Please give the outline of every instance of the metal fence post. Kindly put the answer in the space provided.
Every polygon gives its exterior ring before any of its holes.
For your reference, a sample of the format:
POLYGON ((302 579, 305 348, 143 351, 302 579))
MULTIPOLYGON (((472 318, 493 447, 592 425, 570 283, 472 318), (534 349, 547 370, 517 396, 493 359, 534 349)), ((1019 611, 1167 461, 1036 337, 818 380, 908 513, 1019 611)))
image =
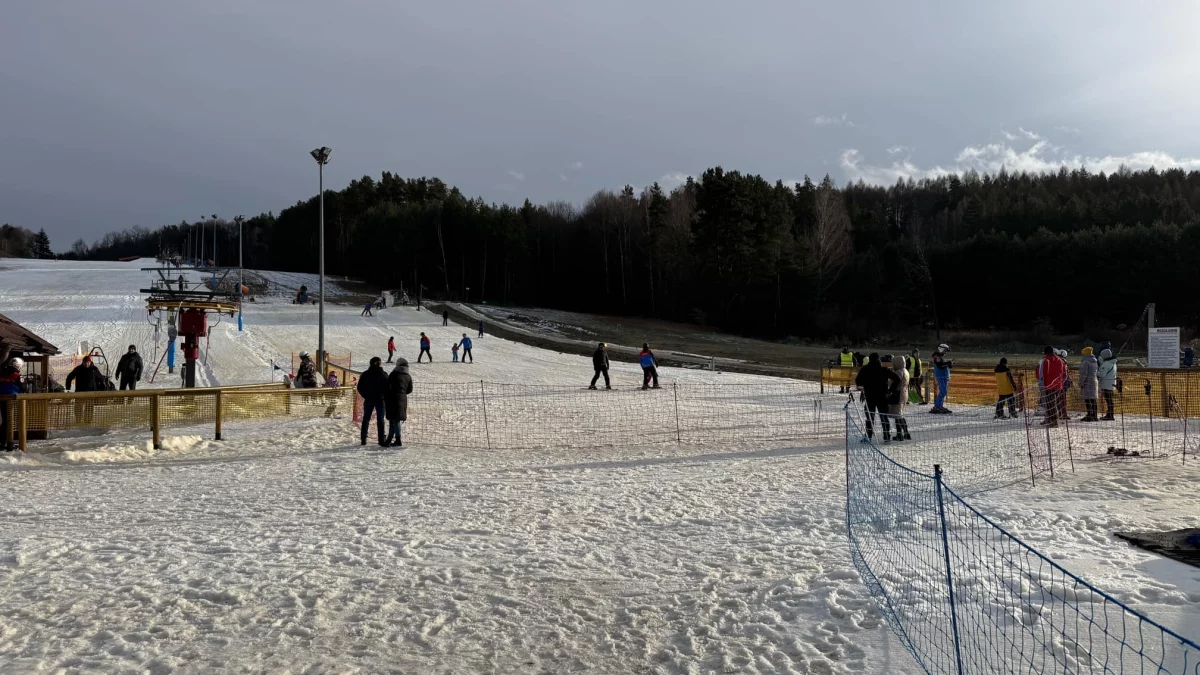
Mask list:
POLYGON ((481 396, 483 412, 483 416, 485 425, 485 434, 487 442, 487 449, 491 450, 492 448, 490 440, 490 432, 487 411, 487 403, 484 382, 481 378, 480 384, 481 390, 481 396))
POLYGON ((222 391, 218 389, 215 395, 215 440, 222 441, 222 426, 223 404, 222 391))
POLYGON ((673 382, 674 401, 675 411, 675 417, 677 432, 677 444, 681 444, 681 434, 679 410, 678 399, 678 382, 673 382))
POLYGON ((160 422, 160 396, 156 393, 150 398, 151 412, 152 438, 152 447, 156 450, 161 449, 160 422))
POLYGON ((957 673, 962 675, 964 671, 962 661, 959 632, 956 613, 956 607, 949 549, 946 517, 944 507, 942 471, 940 465, 934 465, 934 477, 936 496, 937 501, 946 570, 946 579, 954 639, 957 673))

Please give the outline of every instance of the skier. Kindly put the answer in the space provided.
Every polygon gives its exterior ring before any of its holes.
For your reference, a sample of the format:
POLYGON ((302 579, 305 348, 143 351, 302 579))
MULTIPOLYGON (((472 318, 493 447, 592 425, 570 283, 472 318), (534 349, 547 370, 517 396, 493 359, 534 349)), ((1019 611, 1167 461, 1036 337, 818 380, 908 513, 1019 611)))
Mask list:
POLYGON ((429 362, 432 363, 432 357, 430 349, 431 347, 431 341, 423 331, 420 335, 420 352, 418 358, 418 363, 421 363, 421 357, 425 355, 429 355, 429 362))
POLYGON ((477 337, 481 339, 484 335, 484 322, 481 318, 478 325, 478 333, 477 337))
MULTIPOLYGON (((837 361, 838 366, 843 369, 851 369, 854 365, 854 356, 848 347, 844 347, 842 351, 838 354, 837 361)), ((849 392, 849 387, 847 384, 843 384, 840 389, 840 393, 845 394, 849 392)), ((842 381, 845 382, 849 382, 848 377, 842 381)), ((845 372, 843 375, 847 375, 845 372)))
POLYGON ((359 316, 373 317, 372 311, 373 303, 369 302, 365 304, 363 311, 359 316))
POLYGON ((880 414, 885 443, 890 442, 890 427, 887 410, 889 391, 898 384, 900 378, 894 371, 883 366, 878 353, 869 353, 867 364, 857 374, 855 383, 863 392, 863 398, 866 403, 866 440, 870 441, 874 435, 873 421, 876 413, 880 414))
POLYGON ((656 358, 649 348, 648 343, 644 343, 641 351, 639 355, 639 363, 643 369, 643 390, 649 389, 651 380, 653 380, 653 388, 657 389, 660 388, 658 380, 657 365, 656 358))
POLYGON ((908 401, 908 388, 910 380, 910 376, 905 366, 905 357, 898 355, 891 360, 893 372, 899 377, 897 381, 892 382, 888 395, 888 413, 892 418, 895 424, 895 441, 911 440, 906 419, 903 415, 904 407, 908 401))
POLYGON ((598 389, 596 385, 599 378, 603 375, 606 386, 606 390, 611 390, 609 374, 609 359, 607 351, 607 345, 601 342, 593 355, 594 376, 590 384, 589 389, 593 390, 598 389))
POLYGON ((452 362, 457 363, 459 360, 459 352, 460 344, 456 342, 453 344, 451 349, 452 353, 452 362))
POLYGON ((325 386, 328 388, 336 388, 340 386, 339 379, 336 371, 330 371, 330 372, 326 380, 325 386))
POLYGON ((1080 395, 1084 400, 1087 414, 1080 420, 1086 422, 1099 422, 1098 409, 1098 396, 1099 392, 1098 373, 1098 362, 1093 353, 1093 348, 1089 346, 1082 349, 1082 359, 1079 372, 1080 382, 1080 395))
POLYGON ((1114 392, 1118 375, 1117 360, 1113 355, 1111 349, 1106 349, 1101 350, 1098 371, 1098 383, 1106 404, 1106 415, 1100 421, 1114 421, 1114 392))
POLYGON ((939 345, 933 356, 933 363, 935 379, 938 390, 933 407, 929 412, 939 414, 947 414, 951 413, 944 406, 948 393, 950 378, 950 371, 954 362, 946 357, 951 347, 944 343, 939 345))
POLYGON ((1058 426, 1058 419, 1061 415, 1061 406, 1065 403, 1064 388, 1067 381, 1066 364, 1053 347, 1048 345, 1044 349, 1044 356, 1039 366, 1042 377, 1045 394, 1044 398, 1045 412, 1045 418, 1041 424, 1052 428, 1058 426))
POLYGON ((442 314, 443 322, 443 326, 448 326, 449 315, 448 310, 444 309, 442 314))
POLYGON ((387 345, 388 357, 387 362, 392 363, 393 359, 393 355, 396 350, 394 340, 394 336, 390 336, 387 345))
POLYGON ((919 349, 913 349, 911 355, 906 364, 906 366, 910 374, 909 399, 909 403, 917 403, 921 405, 926 405, 922 391, 922 384, 924 380, 924 369, 923 364, 920 358, 920 353, 919 349))
POLYGON ((315 365, 306 350, 299 353, 300 361, 295 378, 297 388, 317 388, 316 370, 315 365))
POLYGON ((995 410, 995 419, 1006 419, 1004 408, 1007 402, 1009 416, 1013 419, 1017 419, 1016 401, 1015 397, 1016 387, 1015 381, 1007 365, 1007 358, 1001 358, 994 371, 997 385, 998 398, 995 410))
POLYGON ((295 299, 295 304, 308 304, 309 300, 308 291, 307 286, 302 285, 299 289, 295 299))
POLYGON ((14 357, 0 369, 0 444, 3 450, 11 452, 15 450, 14 443, 7 441, 9 428, 9 414, 10 402, 1 397, 14 396, 22 393, 21 378, 21 370, 25 364, 20 357, 14 357))
POLYGON ((387 391, 385 399, 386 416, 389 423, 389 429, 385 444, 394 447, 403 447, 402 438, 402 425, 407 419, 407 396, 413 392, 413 382, 410 374, 407 359, 399 358, 393 371, 388 377, 387 384, 387 391))
POLYGON ((141 379, 143 368, 143 361, 138 353, 135 345, 129 345, 127 353, 121 357, 117 364, 116 373, 118 377, 120 390, 135 390, 137 382, 141 379))
POLYGON ((377 431, 378 443, 381 447, 388 447, 387 440, 384 431, 384 420, 385 416, 384 401, 388 385, 387 375, 382 368, 382 360, 378 357, 371 357, 369 368, 359 379, 357 387, 358 394, 363 398, 363 414, 361 428, 360 444, 366 446, 371 417, 374 411, 377 431))
POLYGON ((180 274, 177 281, 178 285, 178 290, 183 292, 184 288, 184 275, 180 274))
POLYGON ((466 364, 468 357, 473 362, 472 348, 473 344, 471 339, 464 333, 460 342, 461 347, 463 351, 462 362, 466 364))

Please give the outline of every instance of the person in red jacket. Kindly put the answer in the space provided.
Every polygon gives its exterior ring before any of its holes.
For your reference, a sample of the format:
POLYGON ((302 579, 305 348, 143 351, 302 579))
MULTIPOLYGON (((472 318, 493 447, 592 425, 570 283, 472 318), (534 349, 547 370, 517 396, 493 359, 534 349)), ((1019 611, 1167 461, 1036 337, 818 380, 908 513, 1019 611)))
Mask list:
POLYGON ((394 336, 388 338, 387 347, 388 356, 387 363, 393 363, 393 355, 396 350, 394 340, 394 336))
POLYGON ((1065 388, 1067 380, 1067 367, 1065 361, 1057 355, 1052 346, 1045 346, 1044 351, 1044 356, 1039 366, 1042 377, 1045 393, 1045 418, 1041 424, 1050 427, 1057 427, 1059 418, 1064 414, 1065 400, 1065 388))

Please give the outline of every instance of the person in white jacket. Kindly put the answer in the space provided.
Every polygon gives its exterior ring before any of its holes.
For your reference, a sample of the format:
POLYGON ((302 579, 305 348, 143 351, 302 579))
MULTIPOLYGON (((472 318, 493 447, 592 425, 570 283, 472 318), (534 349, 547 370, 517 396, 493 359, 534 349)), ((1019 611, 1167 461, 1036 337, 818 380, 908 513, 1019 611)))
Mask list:
POLYGON ((887 400, 888 408, 887 412, 892 418, 895 424, 895 441, 911 440, 906 418, 904 416, 904 407, 908 400, 908 390, 910 382, 910 375, 905 365, 905 360, 903 356, 897 355, 892 360, 893 370, 898 377, 898 381, 892 383, 887 400))
POLYGON ((1084 400, 1086 408, 1086 415, 1080 420, 1086 422, 1095 422, 1099 420, 1098 413, 1098 363, 1096 358, 1093 354, 1093 349, 1089 346, 1081 350, 1083 354, 1079 371, 1079 377, 1080 395, 1084 400))
POLYGON ((1110 348, 1101 351, 1098 367, 1098 384, 1106 405, 1106 415, 1100 419, 1104 421, 1114 421, 1114 393, 1118 376, 1117 358, 1113 354, 1110 348))

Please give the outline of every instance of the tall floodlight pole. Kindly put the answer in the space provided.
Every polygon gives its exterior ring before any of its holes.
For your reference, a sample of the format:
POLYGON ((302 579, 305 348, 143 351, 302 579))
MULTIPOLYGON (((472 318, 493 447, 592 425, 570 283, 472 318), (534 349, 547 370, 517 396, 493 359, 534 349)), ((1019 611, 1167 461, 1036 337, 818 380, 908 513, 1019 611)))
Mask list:
POLYGON ((239 332, 243 330, 242 307, 242 302, 244 301, 243 292, 243 263, 242 224, 245 219, 244 215, 237 215, 234 219, 238 226, 238 236, 239 240, 238 253, 238 261, 239 269, 237 294, 239 302, 238 327, 239 332))
POLYGON ((214 267, 216 266, 217 256, 217 214, 212 214, 213 243, 212 248, 214 267))
POLYGON ((319 170, 319 319, 318 353, 317 358, 318 371, 323 378, 325 374, 324 321, 324 282, 325 270, 324 263, 325 259, 323 193, 323 166, 328 163, 332 150, 327 147, 319 147, 310 153, 318 164, 319 170))
POLYGON ((197 262, 198 267, 203 267, 205 249, 204 248, 204 219, 207 217, 202 215, 199 221, 199 255, 197 262))

